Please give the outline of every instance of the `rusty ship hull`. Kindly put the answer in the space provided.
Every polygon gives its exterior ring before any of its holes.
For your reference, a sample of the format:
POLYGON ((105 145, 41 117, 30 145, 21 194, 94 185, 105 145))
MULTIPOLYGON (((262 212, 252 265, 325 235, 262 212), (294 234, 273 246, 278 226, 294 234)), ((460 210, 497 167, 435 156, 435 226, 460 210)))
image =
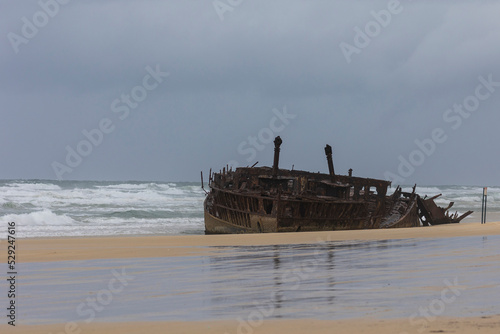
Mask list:
POLYGON ((417 209, 417 195, 413 193, 403 193, 398 188, 392 196, 386 196, 388 181, 337 175, 335 183, 332 184, 330 175, 300 171, 280 170, 280 177, 271 176, 272 169, 266 166, 258 168, 239 168, 234 171, 227 171, 213 174, 210 179, 211 190, 207 195, 204 205, 205 229, 206 234, 290 232, 321 231, 401 227, 415 227, 420 225, 417 209))
POLYGON ((274 141, 275 147, 273 167, 242 167, 235 170, 224 168, 216 174, 210 171, 209 182, 210 189, 204 202, 205 234, 212 234, 297 232, 415 227, 449 223, 457 223, 472 212, 468 212, 460 216, 447 213, 453 202, 446 208, 441 208, 434 204, 433 198, 423 199, 415 192, 416 184, 411 192, 403 192, 399 186, 391 195, 387 195, 391 182, 378 179, 354 177, 350 168, 348 175, 336 175, 334 168, 331 146, 326 145, 325 150, 328 166, 329 174, 283 169, 278 168, 281 140, 279 136, 274 141))

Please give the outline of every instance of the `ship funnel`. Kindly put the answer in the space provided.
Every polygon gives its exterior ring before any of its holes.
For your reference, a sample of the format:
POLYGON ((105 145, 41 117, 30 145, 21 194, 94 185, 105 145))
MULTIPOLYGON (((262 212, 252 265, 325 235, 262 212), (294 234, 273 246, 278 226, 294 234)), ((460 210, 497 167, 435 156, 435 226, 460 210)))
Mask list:
POLYGON ((329 172, 330 175, 333 183, 334 181, 335 183, 336 179, 333 162, 332 153, 332 148, 330 145, 326 145, 325 150, 325 152, 328 164, 329 172))
POLYGON ((275 146, 274 153, 273 172, 273 177, 276 178, 278 174, 278 169, 280 150, 280 146, 282 143, 280 136, 277 136, 274 141, 275 146))

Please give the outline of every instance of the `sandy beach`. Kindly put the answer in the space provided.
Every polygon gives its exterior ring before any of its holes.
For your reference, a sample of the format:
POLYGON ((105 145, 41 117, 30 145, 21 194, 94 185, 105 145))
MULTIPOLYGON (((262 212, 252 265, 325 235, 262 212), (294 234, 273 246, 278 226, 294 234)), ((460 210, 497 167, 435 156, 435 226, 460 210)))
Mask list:
MULTIPOLYGON (((75 238, 43 238, 23 239, 18 241, 19 247, 18 256, 21 262, 53 261, 95 259, 158 257, 195 255, 206 255, 207 250, 199 247, 217 246, 283 245, 288 244, 307 244, 331 241, 362 240, 379 240, 421 238, 441 238, 475 236, 500 235, 500 222, 486 224, 474 223, 467 223, 416 228, 393 229, 320 232, 225 235, 152 236, 130 237, 97 237, 75 238)), ((2 248, 6 248, 6 244, 2 243, 2 248)))
POLYGON ((389 320, 361 319, 330 321, 310 319, 290 320, 265 320, 261 325, 253 327, 242 327, 238 321, 148 322, 137 322, 78 324, 71 324, 65 332, 65 324, 42 325, 36 326, 23 326, 12 329, 0 324, 1 333, 15 333, 30 334, 51 333, 55 334, 66 333, 120 334, 128 334, 145 333, 152 334, 175 333, 204 333, 209 334, 238 333, 253 333, 257 334, 268 333, 287 333, 291 334, 310 333, 362 334, 367 333, 407 334, 414 333, 426 334, 435 333, 480 334, 497 334, 500 327, 500 316, 464 318, 439 318, 421 330, 420 327, 412 328, 406 319, 389 320))
MULTIPOLYGON (((162 258, 183 262, 183 259, 228 257, 228 253, 234 252, 233 248, 242 246, 305 245, 303 249, 307 252, 307 247, 332 242, 402 240, 411 239, 420 240, 443 239, 461 237, 486 237, 500 235, 500 223, 490 223, 483 225, 476 223, 465 223, 456 225, 401 229, 320 232, 246 235, 199 235, 177 236, 71 238, 22 239, 17 241, 17 261, 39 267, 62 261, 86 261, 101 260, 111 262, 120 260, 162 258), (221 246, 224 252, 220 253, 221 246)), ((500 328, 500 314, 487 314, 483 316, 435 317, 421 318, 415 321, 408 317, 388 318, 366 317, 335 320, 320 320, 308 317, 300 319, 279 319, 273 318, 242 322, 233 318, 223 319, 183 321, 131 321, 124 315, 116 321, 93 321, 87 322, 77 318, 73 321, 36 324, 19 324, 15 328, 4 323, 0 325, 0 332, 5 333, 141 333, 279 333, 379 333, 403 334, 408 333, 497 333, 500 328)), ((472 252, 465 250, 463 254, 474 253, 460 264, 470 267, 472 262, 485 261, 481 266, 488 266, 488 270, 498 277, 499 271, 492 264, 498 263, 498 254, 485 256, 480 252, 472 252)), ((490 286, 483 282, 471 290, 477 289, 498 295, 498 287, 490 286)), ((440 292, 440 286, 429 284, 425 290, 440 292)), ((7 243, 3 240, 0 245, 5 253, 7 243)), ((72 304, 79 303, 77 298, 72 304)), ((128 297, 135 299, 135 294, 128 297)))

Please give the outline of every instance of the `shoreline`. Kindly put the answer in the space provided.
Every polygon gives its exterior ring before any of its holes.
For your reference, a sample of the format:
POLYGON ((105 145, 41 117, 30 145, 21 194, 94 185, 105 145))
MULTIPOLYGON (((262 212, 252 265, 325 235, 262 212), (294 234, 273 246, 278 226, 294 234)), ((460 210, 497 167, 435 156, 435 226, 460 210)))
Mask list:
MULTIPOLYGON (((264 319, 252 321, 225 320, 217 321, 190 321, 183 322, 177 321, 155 322, 126 322, 106 323, 102 322, 84 323, 66 323, 42 325, 16 325, 15 332, 24 334, 55 333, 65 332, 65 329, 71 329, 65 333, 76 332, 91 332, 97 334, 132 334, 146 331, 152 334, 169 332, 170 333, 205 333, 209 334, 216 333, 292 333, 332 333, 333 331, 337 334, 366 333, 422 334, 448 332, 475 334, 496 334, 500 325, 500 315, 492 316, 459 318, 438 317, 430 321, 422 321, 417 324, 412 324, 411 320, 406 318, 398 319, 379 319, 367 318, 340 320, 296 319, 282 320, 268 320, 264 319)), ((13 327, 0 323, 0 331, 8 332, 7 327, 13 327)))
MULTIPOLYGON (((272 245, 299 244, 307 244, 331 241, 361 241, 424 238, 443 238, 475 236, 500 235, 500 221, 486 224, 475 223, 455 224, 425 227, 390 229, 358 230, 352 230, 317 232, 279 233, 215 235, 154 236, 71 237, 37 238, 17 238, 19 262, 43 262, 77 260, 156 257, 209 255, 215 253, 216 249, 212 250, 206 247, 272 245)), ((0 247, 6 248, 7 243, 0 243, 0 247)))

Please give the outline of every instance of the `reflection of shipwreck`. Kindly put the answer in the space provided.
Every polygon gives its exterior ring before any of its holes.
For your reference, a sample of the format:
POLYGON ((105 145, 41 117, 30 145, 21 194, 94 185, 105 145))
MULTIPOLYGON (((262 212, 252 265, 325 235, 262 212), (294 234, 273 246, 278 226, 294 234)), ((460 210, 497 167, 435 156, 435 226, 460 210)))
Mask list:
MULTIPOLYGON (((325 149, 330 174, 313 173, 304 171, 278 169, 281 138, 276 136, 274 162, 273 167, 254 167, 238 168, 234 171, 225 168, 218 173, 210 173, 209 184, 211 190, 207 195, 204 205, 205 227, 206 234, 219 233, 245 233, 313 231, 411 227, 421 226, 419 216, 425 215, 425 225, 447 223, 438 212, 432 208, 433 199, 423 200, 415 193, 415 186, 411 193, 402 191, 399 186, 392 195, 386 195, 391 182, 377 179, 354 177, 351 169, 348 176, 335 175, 331 148, 328 144, 325 149), (420 202, 427 204, 423 209, 418 206, 420 202)), ((451 218, 452 222, 458 222, 470 212, 459 217, 451 218)))

